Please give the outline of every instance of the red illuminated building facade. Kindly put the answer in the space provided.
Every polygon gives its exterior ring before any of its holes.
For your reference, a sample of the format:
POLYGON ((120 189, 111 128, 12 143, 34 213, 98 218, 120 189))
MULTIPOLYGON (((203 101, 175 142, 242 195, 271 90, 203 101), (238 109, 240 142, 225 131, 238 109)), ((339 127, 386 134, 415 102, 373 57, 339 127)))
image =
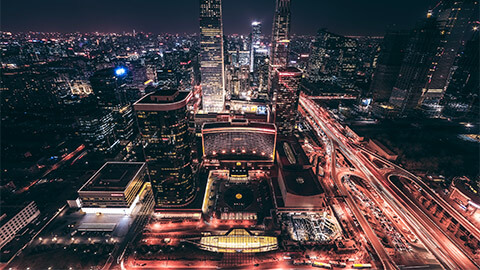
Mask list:
POLYGON ((233 163, 236 167, 239 163, 248 167, 251 167, 253 163, 268 163, 273 164, 275 150, 276 136, 276 129, 274 124, 270 123, 249 122, 242 119, 234 119, 229 122, 220 122, 204 123, 202 131, 203 156, 208 164, 233 163))

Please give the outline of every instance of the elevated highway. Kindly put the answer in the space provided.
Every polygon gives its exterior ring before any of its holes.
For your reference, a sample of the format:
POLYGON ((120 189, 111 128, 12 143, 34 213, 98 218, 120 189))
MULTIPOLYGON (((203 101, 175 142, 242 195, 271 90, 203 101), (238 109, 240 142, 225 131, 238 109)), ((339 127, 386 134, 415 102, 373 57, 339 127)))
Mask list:
MULTIPOLYGON (((400 191, 395 189, 386 176, 387 171, 391 173, 399 171, 406 172, 406 171, 390 162, 386 163, 395 169, 392 170, 381 170, 361 153, 365 150, 343 134, 339 125, 329 114, 325 109, 319 106, 307 96, 301 94, 300 103, 304 116, 310 123, 319 136, 326 135, 335 145, 336 149, 342 153, 365 177, 376 190, 395 212, 400 217, 407 222, 411 229, 415 232, 417 236, 446 269, 479 269, 478 265, 469 258, 456 243, 449 238, 430 218, 400 191)), ((376 247, 375 250, 381 259, 385 269, 395 269, 396 267, 389 256, 384 251, 383 247, 376 247)), ((344 188, 342 183, 338 181, 338 177, 337 173, 333 173, 337 185, 340 189, 344 188)), ((412 174, 407 172, 410 177, 418 178, 412 174)), ((374 245, 375 239, 369 239, 374 245)), ((377 238, 373 234, 371 238, 377 238)), ((333 171, 336 166, 332 166, 333 171)))

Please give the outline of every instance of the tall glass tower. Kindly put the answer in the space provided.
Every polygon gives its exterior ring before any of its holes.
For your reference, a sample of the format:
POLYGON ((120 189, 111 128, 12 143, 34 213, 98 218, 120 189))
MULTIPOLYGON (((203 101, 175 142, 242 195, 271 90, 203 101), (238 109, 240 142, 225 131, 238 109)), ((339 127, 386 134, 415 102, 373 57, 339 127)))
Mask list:
POLYGON ((297 117, 300 89, 300 83, 302 76, 302 72, 298 69, 294 67, 281 67, 276 69, 272 84, 274 98, 274 107, 275 123, 277 127, 277 131, 279 135, 290 136, 292 135, 297 123, 297 117))
POLYGON ((290 32, 290 27, 291 15, 290 8, 291 0, 276 0, 276 7, 274 16, 272 37, 270 57, 269 82, 270 90, 272 84, 271 79, 272 81, 276 69, 282 67, 286 67, 288 63, 288 48, 290 32))
POLYGON ((261 39, 261 29, 262 25, 261 22, 255 21, 250 25, 252 26, 251 41, 250 52, 251 50, 250 57, 250 72, 254 72, 255 55, 255 51, 260 47, 261 39))
POLYGON ((175 207, 182 206, 190 202, 194 198, 195 192, 195 185, 194 176, 192 168, 192 155, 191 155, 193 136, 188 128, 189 114, 187 108, 188 101, 193 97, 193 92, 183 91, 179 91, 175 89, 163 89, 151 93, 143 97, 133 104, 137 118, 137 122, 141 136, 145 158, 148 168, 157 207, 175 207))
POLYGON ((464 0, 460 1, 446 0, 440 3, 437 9, 432 14, 437 16, 441 36, 435 57, 432 61, 428 76, 429 80, 422 91, 422 97, 421 102, 430 112, 431 116, 438 116, 441 109, 440 105, 440 101, 443 97, 452 73, 455 60, 460 50, 470 36, 472 27, 472 22, 478 21, 478 1, 472 0, 464 0))
POLYGON ((200 0, 200 49, 202 98, 203 110, 207 112, 221 112, 224 108, 225 90, 224 81, 224 61, 223 38, 222 16, 221 5, 221 0, 200 0))

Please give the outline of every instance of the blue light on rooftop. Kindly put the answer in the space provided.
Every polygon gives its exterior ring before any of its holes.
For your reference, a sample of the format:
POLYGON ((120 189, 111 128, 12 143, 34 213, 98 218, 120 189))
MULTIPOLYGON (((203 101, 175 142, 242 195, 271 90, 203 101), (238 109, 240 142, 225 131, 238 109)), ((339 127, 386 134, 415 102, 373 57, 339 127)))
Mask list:
POLYGON ((126 74, 126 69, 123 67, 119 67, 114 70, 116 71, 114 71, 116 76, 122 76, 126 74))

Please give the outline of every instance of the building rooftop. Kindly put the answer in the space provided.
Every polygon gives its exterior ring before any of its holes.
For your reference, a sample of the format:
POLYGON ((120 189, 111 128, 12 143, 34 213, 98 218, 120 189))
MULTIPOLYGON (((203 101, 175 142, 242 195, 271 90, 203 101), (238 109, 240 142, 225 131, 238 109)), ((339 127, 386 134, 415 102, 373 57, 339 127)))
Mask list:
POLYGON ((298 68, 294 67, 281 67, 276 70, 280 73, 300 73, 300 74, 302 73, 298 68))
POLYGON ((288 193, 301 196, 308 196, 319 195, 323 193, 323 190, 319 184, 317 179, 310 167, 311 167, 303 151, 298 143, 289 141, 280 141, 277 148, 277 156, 280 169, 284 179, 284 183, 288 193))
POLYGON ((166 104, 178 102, 182 101, 187 98, 190 93, 190 92, 183 91, 179 91, 175 89, 165 89, 163 90, 156 90, 156 91, 146 95, 134 103, 137 104, 166 104))
POLYGON ((323 193, 323 189, 319 186, 317 180, 315 176, 311 170, 298 170, 294 171, 286 170, 281 171, 284 175, 287 192, 295 195, 304 196, 310 196, 319 195, 323 193))
POLYGON ((0 218, 0 227, 4 225, 6 223, 12 218, 16 215, 27 206, 32 203, 35 203, 32 201, 27 201, 29 202, 24 202, 17 204, 2 204, 0 218))
POLYGON ((204 124, 202 129, 205 130, 216 128, 226 128, 241 127, 250 128, 267 129, 273 131, 277 130, 276 129, 275 125, 273 123, 253 122, 248 121, 245 119, 233 119, 232 121, 224 122, 207 122, 204 124))
POLYGON ((144 168, 145 164, 144 162, 107 162, 87 181, 85 185, 80 188, 79 192, 88 192, 92 191, 97 192, 105 191, 109 192, 113 191, 122 192, 125 190, 128 185, 143 168, 144 168))
POLYGON ((187 104, 193 96, 193 92, 185 91, 179 91, 175 89, 166 89, 162 90, 156 90, 156 91, 146 95, 134 103, 133 106, 136 111, 171 111, 181 109, 186 109, 187 104))

